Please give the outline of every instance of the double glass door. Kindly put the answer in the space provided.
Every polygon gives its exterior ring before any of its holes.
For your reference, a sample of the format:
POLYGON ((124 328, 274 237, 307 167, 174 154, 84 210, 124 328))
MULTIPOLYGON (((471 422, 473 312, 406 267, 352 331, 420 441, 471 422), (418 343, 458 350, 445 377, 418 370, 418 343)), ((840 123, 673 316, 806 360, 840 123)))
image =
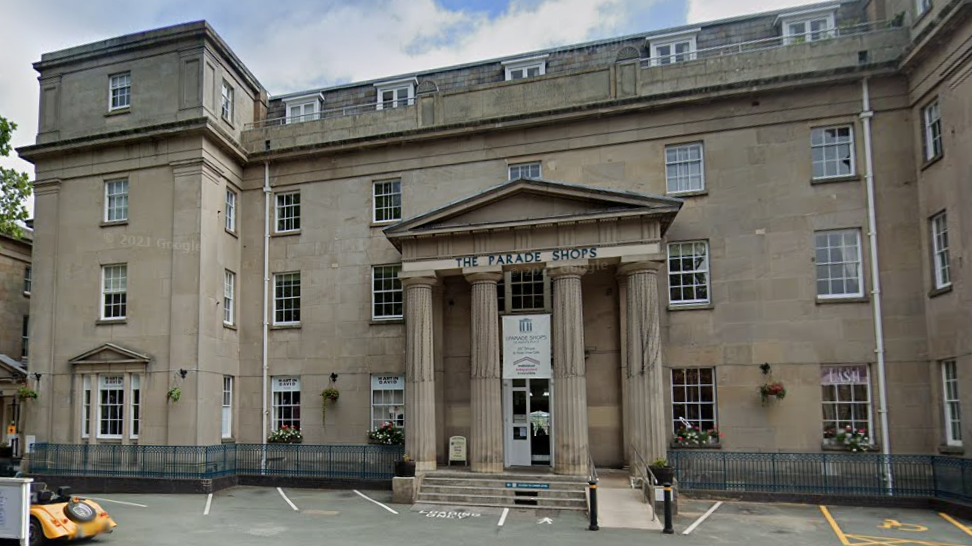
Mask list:
POLYGON ((548 466, 552 464, 552 443, 550 439, 552 430, 551 413, 551 383, 549 379, 512 379, 503 381, 504 409, 504 466, 530 466, 537 465, 548 466))

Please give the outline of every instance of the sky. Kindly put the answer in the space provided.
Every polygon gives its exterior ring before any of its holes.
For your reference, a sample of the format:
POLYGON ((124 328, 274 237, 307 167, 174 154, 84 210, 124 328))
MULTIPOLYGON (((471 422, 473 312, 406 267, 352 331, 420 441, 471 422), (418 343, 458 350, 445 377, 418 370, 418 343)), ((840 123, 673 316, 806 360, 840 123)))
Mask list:
MULTIPOLYGON (((273 95, 435 68, 535 50, 812 3, 804 0, 413 0, 407 2, 388 0, 296 0, 278 3, 253 0, 142 0, 131 2, 113 0, 0 0, 0 114, 19 124, 12 141, 16 147, 32 143, 36 134, 38 110, 38 85, 32 65, 44 53, 144 30, 205 18, 273 95)), ((33 165, 16 158, 0 158, 0 165, 33 174, 33 165)))

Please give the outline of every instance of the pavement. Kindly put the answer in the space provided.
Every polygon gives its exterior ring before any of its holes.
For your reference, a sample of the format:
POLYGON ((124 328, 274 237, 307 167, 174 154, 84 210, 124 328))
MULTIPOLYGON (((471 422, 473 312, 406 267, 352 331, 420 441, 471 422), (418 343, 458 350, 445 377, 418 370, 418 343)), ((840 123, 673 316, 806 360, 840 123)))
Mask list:
POLYGON ((588 531, 588 517, 582 512, 392 504, 390 491, 353 491, 235 487, 212 495, 168 495, 106 494, 93 496, 120 524, 113 534, 97 537, 88 544, 100 546, 198 546, 226 543, 236 546, 264 546, 268 544, 335 545, 477 545, 519 543, 530 546, 617 545, 648 544, 782 546, 972 546, 972 523, 923 510, 726 502, 718 505, 713 501, 682 499, 672 535, 664 535, 659 530, 602 528, 596 532, 588 531))

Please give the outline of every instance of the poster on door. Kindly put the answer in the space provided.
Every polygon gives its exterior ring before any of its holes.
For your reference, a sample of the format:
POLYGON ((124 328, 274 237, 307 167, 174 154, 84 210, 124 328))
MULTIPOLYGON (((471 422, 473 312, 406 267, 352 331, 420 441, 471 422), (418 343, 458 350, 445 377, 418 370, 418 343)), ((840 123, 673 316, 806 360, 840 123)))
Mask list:
POLYGON ((550 315, 513 315, 503 317, 503 379, 536 378, 551 378, 550 315))

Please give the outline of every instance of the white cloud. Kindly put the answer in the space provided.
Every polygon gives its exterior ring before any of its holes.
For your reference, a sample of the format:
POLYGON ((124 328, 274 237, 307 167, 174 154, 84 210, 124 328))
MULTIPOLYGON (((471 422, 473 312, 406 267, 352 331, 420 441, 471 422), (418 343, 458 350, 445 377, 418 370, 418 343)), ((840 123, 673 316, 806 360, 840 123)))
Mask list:
POLYGON ((820 3, 821 0, 688 0, 688 24, 697 23, 750 14, 769 11, 774 11, 807 4, 820 3))

